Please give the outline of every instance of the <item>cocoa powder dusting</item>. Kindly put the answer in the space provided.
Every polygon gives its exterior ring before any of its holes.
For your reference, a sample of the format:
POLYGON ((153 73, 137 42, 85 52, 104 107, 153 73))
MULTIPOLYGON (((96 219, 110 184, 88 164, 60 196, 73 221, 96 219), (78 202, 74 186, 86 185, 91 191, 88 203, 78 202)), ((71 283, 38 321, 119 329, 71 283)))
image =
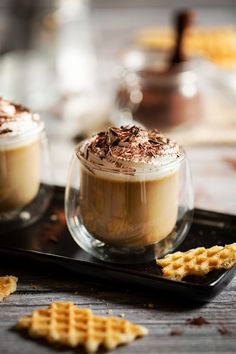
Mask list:
POLYGON ((222 324, 222 326, 218 328, 218 332, 222 335, 230 335, 232 332, 224 326, 222 324))
POLYGON ((180 336, 184 333, 180 330, 176 329, 177 330, 173 330, 170 332, 170 336, 180 336))
POLYGON ((204 317, 201 316, 196 318, 191 319, 187 319, 186 322, 188 324, 192 325, 201 326, 205 324, 209 324, 209 320, 208 322, 204 317))

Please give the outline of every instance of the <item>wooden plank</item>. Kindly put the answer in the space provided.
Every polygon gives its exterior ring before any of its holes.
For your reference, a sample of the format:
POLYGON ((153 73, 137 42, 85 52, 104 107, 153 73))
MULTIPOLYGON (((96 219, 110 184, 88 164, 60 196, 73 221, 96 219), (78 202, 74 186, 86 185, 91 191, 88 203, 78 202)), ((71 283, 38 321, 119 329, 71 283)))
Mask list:
MULTIPOLYGON (((124 314, 126 319, 145 325, 149 328, 150 335, 129 345, 116 349, 115 353, 139 354, 176 353, 234 353, 236 341, 236 301, 235 297, 236 285, 236 279, 220 294, 209 303, 197 305, 189 302, 178 303, 174 298, 166 299, 148 291, 133 289, 123 289, 120 285, 114 286, 103 284, 85 279, 52 269, 46 272, 44 268, 38 268, 28 269, 24 263, 14 271, 16 267, 5 261, 4 265, 0 263, 1 274, 15 274, 19 276, 19 282, 17 291, 0 304, 0 353, 7 353, 12 354, 17 352, 26 354, 51 353, 51 349, 41 341, 33 341, 13 329, 18 318, 30 312, 36 308, 43 307, 52 301, 57 301, 67 300, 72 301, 82 307, 90 307, 96 314, 107 315, 105 314, 120 316, 124 314), (204 317, 209 323, 201 326, 189 325, 186 321, 200 316, 204 317), (153 304, 154 308, 148 308, 146 304, 153 304), (227 332, 223 335, 220 331, 227 332)), ((71 353, 71 350, 63 350, 63 353, 71 353)), ((60 352, 55 348, 53 352, 60 352)))

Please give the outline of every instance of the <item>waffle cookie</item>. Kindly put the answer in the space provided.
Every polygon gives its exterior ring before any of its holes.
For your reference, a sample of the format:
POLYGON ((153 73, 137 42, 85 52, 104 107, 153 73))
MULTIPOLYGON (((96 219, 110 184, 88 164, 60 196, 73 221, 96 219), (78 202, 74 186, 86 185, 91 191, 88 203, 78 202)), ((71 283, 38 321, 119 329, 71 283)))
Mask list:
POLYGON ((178 252, 171 254, 166 255, 163 259, 157 259, 156 264, 162 267, 162 272, 164 277, 174 280, 180 280, 188 275, 193 275, 202 276, 208 273, 212 270, 217 269, 228 269, 236 264, 236 243, 224 246, 214 246, 207 249, 203 247, 192 249, 186 252, 178 252))
MULTIPOLYGON (((184 47, 186 52, 190 55, 203 55, 212 62, 224 69, 236 69, 236 28, 228 26, 220 26, 218 27, 202 27, 198 28, 194 27, 188 30, 184 39, 184 47)), ((157 28, 144 29, 138 34, 137 39, 138 44, 142 46, 155 49, 156 48, 166 50, 173 48, 175 41, 174 31, 168 28, 157 28)))
POLYGON ((1 277, 0 278, 0 302, 6 297, 7 297, 12 293, 16 291, 17 284, 18 278, 17 278, 13 276, 3 276, 1 277))
POLYGON ((35 337, 40 337, 44 338, 51 343, 56 343, 72 347, 83 346, 88 353, 95 353, 101 345, 107 349, 113 349, 120 344, 126 344, 132 341, 137 337, 146 335, 149 331, 144 327, 139 325, 133 324, 127 320, 116 317, 103 317, 94 315, 90 309, 83 309, 70 302, 54 302, 44 309, 35 310, 29 315, 21 318, 17 324, 17 328, 27 330, 30 336, 35 337))

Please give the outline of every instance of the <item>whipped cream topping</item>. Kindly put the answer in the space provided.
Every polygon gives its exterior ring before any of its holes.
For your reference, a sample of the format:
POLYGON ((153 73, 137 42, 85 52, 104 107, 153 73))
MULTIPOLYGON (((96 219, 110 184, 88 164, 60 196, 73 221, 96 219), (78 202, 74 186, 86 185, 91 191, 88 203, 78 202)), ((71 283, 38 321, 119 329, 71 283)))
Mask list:
POLYGON ((184 156, 176 142, 164 136, 157 130, 145 130, 136 126, 123 126, 119 128, 115 127, 111 127, 104 131, 99 133, 88 140, 84 144, 77 153, 89 162, 93 163, 97 166, 120 169, 124 172, 124 170, 135 172, 139 168, 149 167, 149 169, 161 167, 184 156))
POLYGON ((38 127, 40 123, 40 118, 38 114, 33 113, 27 108, 21 105, 13 103, 2 98, 0 98, 0 138, 7 136, 13 136, 27 132, 33 129, 38 127))

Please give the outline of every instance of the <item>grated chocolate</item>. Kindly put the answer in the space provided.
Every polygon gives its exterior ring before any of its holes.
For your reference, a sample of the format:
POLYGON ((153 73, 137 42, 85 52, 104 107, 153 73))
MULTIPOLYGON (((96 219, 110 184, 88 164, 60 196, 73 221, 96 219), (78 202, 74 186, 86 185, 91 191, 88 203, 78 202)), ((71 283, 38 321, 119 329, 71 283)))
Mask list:
POLYGON ((95 135, 86 145, 84 152, 84 158, 88 160, 90 152, 101 159, 114 158, 118 161, 139 162, 150 162, 150 160, 156 159, 162 157, 179 157, 181 154, 178 144, 174 141, 166 137, 156 129, 148 131, 136 126, 121 126, 120 128, 116 127, 111 127, 106 130, 95 135))

